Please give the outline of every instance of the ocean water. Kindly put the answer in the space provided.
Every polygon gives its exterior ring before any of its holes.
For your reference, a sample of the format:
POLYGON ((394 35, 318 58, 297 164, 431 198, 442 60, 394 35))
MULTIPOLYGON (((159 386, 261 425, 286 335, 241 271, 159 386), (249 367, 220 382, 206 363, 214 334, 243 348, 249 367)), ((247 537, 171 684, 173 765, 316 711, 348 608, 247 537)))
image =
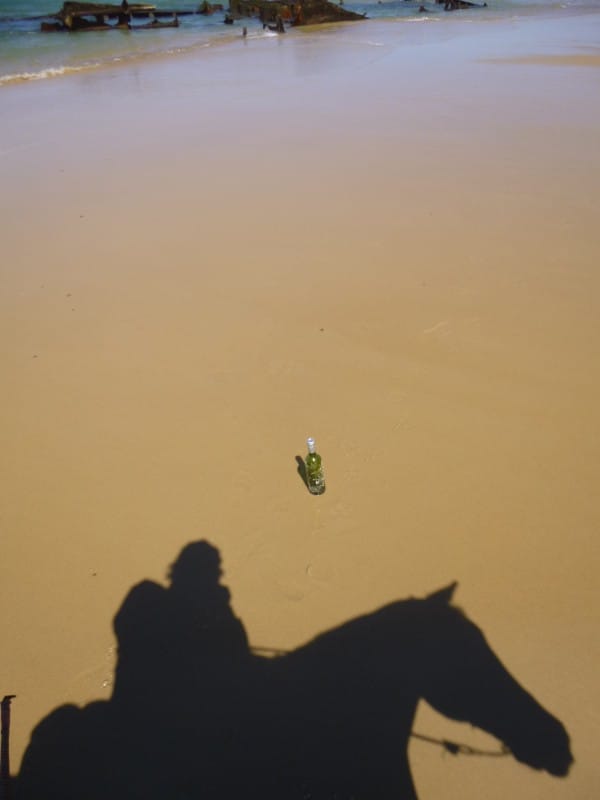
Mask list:
MULTIPOLYGON (((237 21, 233 26, 223 25, 224 15, 221 11, 209 17, 198 14, 180 17, 180 28, 148 31, 113 31, 74 33, 41 33, 41 17, 54 13, 62 6, 62 0, 0 0, 0 87, 20 81, 48 79, 69 73, 126 63, 156 55, 172 56, 199 48, 222 45, 240 38, 243 25, 247 27, 249 38, 272 34, 264 32, 258 20, 237 21)), ((409 23, 418 21, 422 23, 449 24, 453 17, 485 16, 489 21, 539 14, 552 14, 597 9, 600 0, 488 0, 488 8, 447 12, 433 0, 344 0, 345 9, 367 14, 368 18, 409 23), (427 13, 419 13, 420 4, 426 5, 427 13)), ((157 0, 157 9, 197 10, 201 0, 157 0)), ((292 35, 302 34, 298 28, 292 35)), ((227 9, 227 0, 222 3, 227 9)))

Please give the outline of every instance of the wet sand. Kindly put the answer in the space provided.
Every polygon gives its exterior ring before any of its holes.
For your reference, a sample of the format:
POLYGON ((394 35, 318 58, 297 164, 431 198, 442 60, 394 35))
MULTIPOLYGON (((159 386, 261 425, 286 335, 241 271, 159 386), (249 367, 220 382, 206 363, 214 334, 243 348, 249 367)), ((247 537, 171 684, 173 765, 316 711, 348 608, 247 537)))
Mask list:
MULTIPOLYGON (((109 697, 114 663, 113 617, 131 586, 145 577, 161 582, 184 544, 204 537, 219 548, 234 607, 254 646, 288 649, 329 628, 399 597, 421 596, 457 580, 457 600, 514 676, 569 729, 577 763, 567 779, 551 778, 508 759, 454 758, 423 742, 413 741, 409 756, 420 798, 591 798, 598 783, 598 521, 600 173, 597 40, 600 16, 502 24, 456 23, 450 36, 424 25, 363 25, 262 41, 134 67, 6 88, 0 92, 2 273, 0 348, 4 381, 2 427, 1 694, 14 693, 11 764, 16 772, 33 726, 57 705, 109 697), (295 468, 311 434, 324 458, 328 488, 321 498, 309 496, 295 468)), ((448 721, 422 703, 414 730, 493 748, 494 741, 465 725, 448 721)))

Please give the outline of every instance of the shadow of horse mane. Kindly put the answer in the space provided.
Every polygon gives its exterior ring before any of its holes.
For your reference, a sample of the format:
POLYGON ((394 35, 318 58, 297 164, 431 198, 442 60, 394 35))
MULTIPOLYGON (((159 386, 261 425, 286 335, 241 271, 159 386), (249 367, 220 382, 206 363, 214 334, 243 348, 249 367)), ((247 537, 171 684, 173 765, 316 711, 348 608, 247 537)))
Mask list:
POLYGON ((268 800, 391 798, 416 800, 406 752, 418 703, 422 698, 448 717, 469 722, 494 735, 523 763, 558 776, 566 775, 572 760, 568 735, 560 722, 545 710, 513 678, 492 651, 479 628, 451 603, 455 583, 423 599, 399 600, 324 633, 291 652, 270 659, 256 654, 249 646, 243 626, 231 610, 229 592, 220 582, 219 552, 206 542, 193 542, 184 549, 171 570, 168 589, 146 580, 132 589, 113 621, 120 650, 112 698, 80 708, 70 705, 59 707, 35 728, 17 781, 17 800, 171 800, 237 800, 241 797, 268 800))

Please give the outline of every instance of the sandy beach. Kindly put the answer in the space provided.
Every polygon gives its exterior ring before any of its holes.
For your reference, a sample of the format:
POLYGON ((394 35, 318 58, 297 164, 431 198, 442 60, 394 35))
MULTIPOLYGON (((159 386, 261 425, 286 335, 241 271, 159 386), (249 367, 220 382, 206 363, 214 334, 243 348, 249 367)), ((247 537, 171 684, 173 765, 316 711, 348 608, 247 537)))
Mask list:
MULTIPOLYGON (((494 23, 457 21, 449 28, 364 22, 206 50, 186 56, 0 88, 0 228, 2 235, 0 346, 3 380, 1 618, 2 694, 14 694, 10 766, 16 775, 33 728, 58 705, 110 698, 116 655, 113 619, 130 588, 145 578, 166 585, 169 568, 185 544, 205 538, 218 548, 232 605, 254 647, 290 650, 328 629, 399 598, 422 597, 457 580, 455 603, 475 622, 507 669, 569 731, 575 763, 567 778, 555 778, 507 758, 454 757, 423 741, 412 740, 408 755, 420 800, 593 799, 600 781, 596 745, 600 733, 598 688, 600 349, 600 148, 600 13, 494 23), (311 497, 296 470, 307 436, 314 436, 326 470, 327 493, 311 497)), ((452 721, 421 702, 413 730, 493 750, 498 743, 466 723, 452 721)))

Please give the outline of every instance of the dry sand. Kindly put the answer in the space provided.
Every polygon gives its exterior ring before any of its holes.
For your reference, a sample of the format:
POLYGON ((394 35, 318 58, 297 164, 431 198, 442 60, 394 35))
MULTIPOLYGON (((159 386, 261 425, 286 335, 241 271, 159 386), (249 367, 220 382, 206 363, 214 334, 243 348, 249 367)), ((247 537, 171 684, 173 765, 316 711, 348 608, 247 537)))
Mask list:
MULTIPOLYGON (((433 26, 371 24, 241 44, 177 59, 0 90, 2 275, 0 345, 3 378, 1 607, 2 681, 0 693, 14 693, 12 759, 15 772, 33 726, 58 704, 109 697, 114 657, 112 618, 131 585, 145 577, 161 581, 185 543, 205 537, 219 547, 234 606, 254 645, 290 649, 315 634, 396 598, 421 596, 457 579, 456 601, 479 626, 510 671, 569 729, 577 762, 567 780, 555 779, 507 759, 452 758, 421 742, 411 744, 410 759, 421 799, 592 798, 600 785, 598 662, 599 289, 600 83, 597 49, 600 15, 575 19, 457 25, 444 36, 433 26), (328 492, 318 499, 308 495, 295 469, 307 435, 316 437, 327 470, 328 492)), ((478 744, 494 742, 466 726, 450 722, 422 704, 414 729, 478 744)))

